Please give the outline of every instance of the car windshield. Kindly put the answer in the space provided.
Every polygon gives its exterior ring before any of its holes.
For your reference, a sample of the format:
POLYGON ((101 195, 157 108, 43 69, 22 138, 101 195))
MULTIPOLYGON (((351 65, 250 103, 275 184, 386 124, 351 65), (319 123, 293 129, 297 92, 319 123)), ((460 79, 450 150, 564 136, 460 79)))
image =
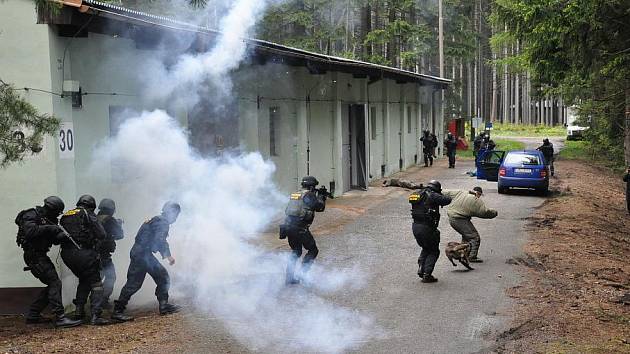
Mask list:
POLYGON ((505 161, 506 164, 512 164, 519 165, 517 164, 528 165, 540 165, 541 163, 539 157, 535 155, 525 154, 508 154, 505 161))

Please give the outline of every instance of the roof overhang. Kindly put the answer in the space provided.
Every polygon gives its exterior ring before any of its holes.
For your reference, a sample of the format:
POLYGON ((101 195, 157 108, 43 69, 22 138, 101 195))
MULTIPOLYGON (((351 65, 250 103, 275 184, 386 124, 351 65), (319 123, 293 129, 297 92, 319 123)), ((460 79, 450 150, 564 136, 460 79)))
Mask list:
MULTIPOLYGON (((218 36, 220 32, 206 27, 202 27, 165 17, 129 9, 119 6, 94 0, 52 0, 67 6, 60 15, 49 16, 43 21, 62 26, 61 34, 64 35, 63 26, 69 26, 69 30, 65 34, 75 29, 73 36, 85 36, 89 32, 98 32, 102 33, 115 32, 122 34, 144 43, 151 43, 151 37, 158 38, 160 34, 165 32, 182 33, 193 36, 198 39, 195 49, 199 51, 207 49, 207 43, 218 36)), ((400 84, 411 83, 434 87, 436 89, 444 89, 450 84, 452 80, 429 75, 416 73, 396 68, 344 58, 307 51, 262 40, 243 38, 252 51, 253 61, 262 64, 272 62, 305 67, 313 74, 323 74, 327 72, 340 72, 349 73, 358 78, 368 78, 371 83, 384 79, 391 79, 400 84)))

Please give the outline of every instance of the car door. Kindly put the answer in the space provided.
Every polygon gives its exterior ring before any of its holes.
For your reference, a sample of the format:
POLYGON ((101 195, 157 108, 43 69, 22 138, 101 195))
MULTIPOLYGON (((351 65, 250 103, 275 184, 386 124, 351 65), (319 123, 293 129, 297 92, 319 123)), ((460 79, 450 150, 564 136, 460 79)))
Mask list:
POLYGON ((482 168, 487 180, 490 181, 498 181, 498 175, 500 166, 505 156, 505 151, 500 151, 494 150, 486 153, 482 161, 480 161, 480 167, 482 168))

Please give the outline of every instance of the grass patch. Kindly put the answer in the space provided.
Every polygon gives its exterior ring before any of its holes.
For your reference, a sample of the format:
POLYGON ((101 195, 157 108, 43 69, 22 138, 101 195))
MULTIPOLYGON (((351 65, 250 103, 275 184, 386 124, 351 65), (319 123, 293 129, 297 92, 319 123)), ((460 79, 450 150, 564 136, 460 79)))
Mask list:
POLYGON ((562 126, 530 125, 503 123, 494 123, 493 126, 492 135, 499 136, 512 136, 535 137, 553 137, 566 136, 566 128, 562 126))
MULTIPOLYGON (((514 150, 523 150, 525 147, 525 143, 513 140, 503 139, 493 139, 497 145, 495 150, 507 151, 514 150)), ((469 143, 469 150, 458 150, 457 154, 459 158, 468 158, 473 159, 473 154, 472 143, 469 143)))
POLYGON ((559 153, 559 158, 567 160, 578 160, 587 161, 594 164, 612 169, 615 172, 621 172, 625 171, 623 160, 623 156, 613 156, 607 151, 599 151, 593 148, 590 142, 584 140, 582 141, 565 141, 565 144, 563 148, 559 153))

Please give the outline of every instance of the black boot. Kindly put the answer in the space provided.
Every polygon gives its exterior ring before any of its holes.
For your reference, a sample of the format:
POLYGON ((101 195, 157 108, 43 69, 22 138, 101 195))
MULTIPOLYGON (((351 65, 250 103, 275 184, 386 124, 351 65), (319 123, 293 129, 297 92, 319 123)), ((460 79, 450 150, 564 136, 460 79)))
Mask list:
POLYGON ((97 326, 109 325, 110 323, 110 321, 104 318, 99 314, 93 314, 91 318, 91 324, 97 326))
POLYGON ((114 310, 111 316, 111 319, 117 322, 123 322, 132 321, 135 319, 131 316, 129 316, 124 314, 125 308, 124 304, 123 306, 119 301, 114 301, 115 305, 114 306, 114 310))
POLYGON ((72 316, 74 320, 84 321, 86 316, 85 308, 85 304, 81 304, 76 302, 76 300, 72 300, 75 305, 75 310, 73 316, 72 316))
POLYGON ((44 317, 39 313, 30 313, 26 316, 25 320, 26 324, 41 324, 53 322, 51 318, 44 317))
POLYGON ((56 317, 55 326, 59 328, 69 328, 78 326, 82 324, 82 320, 73 320, 68 318, 64 315, 61 315, 56 317))
POLYGON ((421 282, 426 283, 433 283, 438 281, 438 279, 434 277, 430 274, 425 274, 422 279, 421 282))
POLYGON ((165 315, 179 312, 180 308, 179 306, 173 304, 169 304, 167 300, 160 300, 159 303, 159 311, 160 315, 165 315))

